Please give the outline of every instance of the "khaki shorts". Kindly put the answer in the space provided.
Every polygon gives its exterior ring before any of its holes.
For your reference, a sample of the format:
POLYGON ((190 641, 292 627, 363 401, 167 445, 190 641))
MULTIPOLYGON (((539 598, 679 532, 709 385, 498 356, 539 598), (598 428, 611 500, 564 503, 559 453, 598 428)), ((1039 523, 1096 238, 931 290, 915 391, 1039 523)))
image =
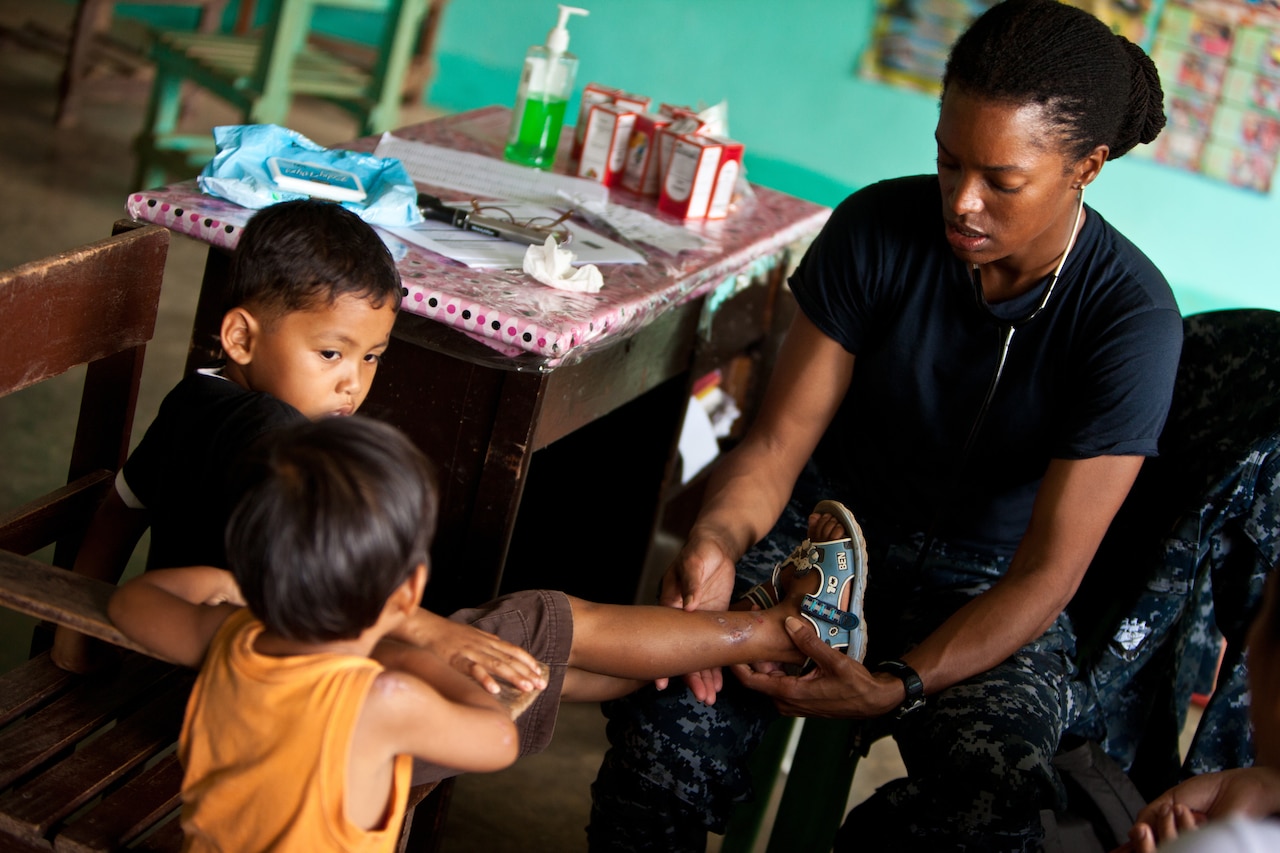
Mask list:
MULTIPOLYGON (((561 591, 531 590, 512 593, 477 607, 460 610, 448 617, 452 621, 466 623, 525 649, 549 667, 548 686, 529 708, 516 720, 522 757, 540 752, 550 743, 554 731, 573 634, 573 618, 568 598, 561 591)), ((414 761, 413 785, 417 785, 457 775, 457 770, 414 761)))

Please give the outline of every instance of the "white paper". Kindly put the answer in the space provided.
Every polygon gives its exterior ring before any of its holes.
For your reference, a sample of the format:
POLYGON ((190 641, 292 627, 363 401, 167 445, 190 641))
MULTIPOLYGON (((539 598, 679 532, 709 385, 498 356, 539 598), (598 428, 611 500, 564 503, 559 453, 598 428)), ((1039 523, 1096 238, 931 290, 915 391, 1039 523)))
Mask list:
POLYGON ((700 248, 709 242, 682 224, 676 225, 665 222, 642 211, 619 204, 585 202, 571 198, 579 207, 596 216, 629 240, 647 244, 674 256, 685 250, 700 248))
POLYGON ((510 198, 554 203, 563 193, 590 203, 606 203, 609 197, 609 190, 598 182, 509 163, 487 156, 404 139, 385 132, 374 152, 378 157, 392 157, 399 159, 415 182, 462 192, 481 198, 510 198))
POLYGON ((678 449, 682 462, 681 484, 686 484, 719 455, 719 447, 711 421, 706 411, 696 398, 690 397, 678 443, 678 449))

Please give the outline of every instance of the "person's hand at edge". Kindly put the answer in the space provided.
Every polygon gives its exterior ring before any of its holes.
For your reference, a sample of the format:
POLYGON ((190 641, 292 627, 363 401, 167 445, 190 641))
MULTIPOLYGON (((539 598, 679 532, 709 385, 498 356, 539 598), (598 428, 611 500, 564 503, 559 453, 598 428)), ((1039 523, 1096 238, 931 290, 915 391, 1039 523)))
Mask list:
POLYGON ((1184 832, 1194 830, 1205 823, 1236 814, 1254 817, 1263 817, 1280 813, 1280 772, 1273 768, 1259 766, 1203 774, 1184 781, 1158 797, 1141 811, 1131 831, 1128 849, 1138 853, 1150 853, 1160 844, 1184 832))

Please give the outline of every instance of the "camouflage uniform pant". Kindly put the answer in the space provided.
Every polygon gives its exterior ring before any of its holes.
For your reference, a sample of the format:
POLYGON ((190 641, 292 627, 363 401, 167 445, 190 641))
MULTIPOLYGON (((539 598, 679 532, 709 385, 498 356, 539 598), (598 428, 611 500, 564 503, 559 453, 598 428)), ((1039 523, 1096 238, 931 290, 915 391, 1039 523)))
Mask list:
MULTIPOLYGON (((1051 763, 1063 730, 1076 715, 1066 683, 1073 675, 1074 634, 1065 615, 1046 634, 995 668, 930 697, 926 707, 901 720, 891 717, 867 723, 864 749, 879 735, 892 735, 897 740, 910 776, 884 787, 849 816, 850 849, 1005 850, 1037 849, 1040 836, 1039 809, 1060 807, 1063 791, 1051 763)), ((736 804, 751 796, 746 759, 776 715, 770 702, 729 678, 715 706, 703 706, 678 682, 661 693, 649 688, 605 706, 610 747, 593 788, 593 811, 588 833, 592 850, 703 851, 708 830, 722 832, 736 804)), ((864 526, 868 544, 870 573, 866 603, 870 662, 900 656, 972 597, 987 589, 1007 568, 1007 560, 936 542, 917 574, 915 564, 924 537, 916 534, 894 541, 868 521, 864 526)), ((807 515, 818 498, 811 488, 801 488, 772 532, 738 564, 740 591, 768 577, 773 565, 804 538, 807 515)))

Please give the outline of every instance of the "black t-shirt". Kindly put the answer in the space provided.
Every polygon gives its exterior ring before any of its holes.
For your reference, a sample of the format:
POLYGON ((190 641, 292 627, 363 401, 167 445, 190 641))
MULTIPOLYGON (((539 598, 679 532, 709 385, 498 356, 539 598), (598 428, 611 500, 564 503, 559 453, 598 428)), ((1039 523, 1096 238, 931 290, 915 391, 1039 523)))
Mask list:
POLYGON ((152 424, 122 469, 123 484, 136 500, 121 491, 126 503, 145 507, 152 533, 147 568, 162 568, 202 565, 226 567, 224 540, 225 527, 238 498, 234 484, 235 467, 243 451, 265 432, 306 419, 299 410, 268 394, 250 391, 211 372, 202 370, 186 377, 166 396, 152 424))
MULTIPOLYGON (((1044 311, 1015 331, 1000 382, 968 460, 959 471, 961 453, 989 386, 1000 350, 1001 324, 979 308, 967 266, 955 256, 946 241, 936 176, 921 176, 880 182, 855 193, 839 205, 794 274, 790 284, 807 319, 857 357, 849 392, 814 456, 825 473, 842 484, 842 495, 854 511, 913 531, 934 528, 939 535, 1009 554, 1026 530, 1035 494, 1050 458, 1077 459, 1106 455, 1154 455, 1169 404, 1181 344, 1182 324, 1177 305, 1164 277, 1140 251, 1091 208, 1044 311)), ((1002 317, 1023 317, 1040 303, 1048 277, 1042 286, 992 309, 1002 317)))

